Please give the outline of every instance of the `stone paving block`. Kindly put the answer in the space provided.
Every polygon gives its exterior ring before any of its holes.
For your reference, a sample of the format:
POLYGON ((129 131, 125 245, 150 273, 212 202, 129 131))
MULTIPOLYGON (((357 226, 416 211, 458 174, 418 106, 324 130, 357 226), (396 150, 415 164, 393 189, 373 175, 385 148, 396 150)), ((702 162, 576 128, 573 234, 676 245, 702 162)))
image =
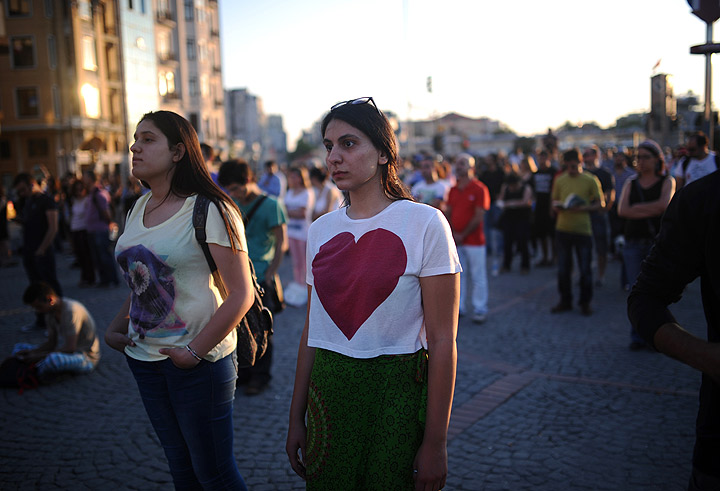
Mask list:
MULTIPOLYGON (((458 370, 448 450, 450 473, 445 491, 526 489, 556 491, 568 482, 582 489, 684 489, 689 471, 699 375, 691 369, 656 353, 628 351, 629 330, 624 311, 626 293, 608 286, 595 292, 593 304, 597 314, 586 319, 576 311, 563 316, 552 316, 547 309, 557 301, 554 269, 541 269, 521 278, 514 274, 489 278, 491 311, 487 322, 479 328, 466 319, 460 320, 458 370)), ((0 481, 19 484, 18 489, 114 489, 133 490, 173 489, 164 455, 148 420, 123 355, 103 345, 100 365, 93 374, 69 379, 19 395, 15 390, 0 389, 0 425, 5 431, 0 443, 0 481), (82 419, 77 419, 77 408, 82 407, 82 419), (13 469, 4 476, 2 468, 13 469)), ((258 397, 245 397, 239 389, 234 410, 235 452, 239 467, 248 478, 258 479, 258 489, 304 489, 304 482, 291 471, 284 448, 298 342, 304 321, 304 310, 290 308, 276 317, 275 356, 271 386, 258 397)), ((7 354, 17 340, 40 342, 43 335, 19 333, 18 327, 32 321, 32 312, 21 304, 16 287, 27 283, 22 268, 4 268, 0 278, 0 351, 7 354)), ((67 284, 66 294, 87 304, 102 333, 127 295, 127 289, 79 290, 72 281, 67 284)), ((692 284, 673 311, 692 333, 705 334, 698 284, 692 284)), ((58 258, 61 281, 78 276, 65 256, 58 258)), ((292 277, 288 260, 281 268, 282 279, 292 277)), ((608 267, 608 278, 620 274, 617 262, 608 267)))

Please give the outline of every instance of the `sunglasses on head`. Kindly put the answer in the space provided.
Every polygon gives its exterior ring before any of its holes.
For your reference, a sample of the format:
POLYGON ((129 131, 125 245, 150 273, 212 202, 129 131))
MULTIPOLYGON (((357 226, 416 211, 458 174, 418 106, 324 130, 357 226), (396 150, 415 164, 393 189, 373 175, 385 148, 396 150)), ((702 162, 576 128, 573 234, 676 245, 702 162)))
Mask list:
POLYGON ((345 105, 350 105, 371 104, 379 114, 380 112, 375 103, 372 97, 362 97, 337 103, 331 106, 331 111, 336 109, 345 105))

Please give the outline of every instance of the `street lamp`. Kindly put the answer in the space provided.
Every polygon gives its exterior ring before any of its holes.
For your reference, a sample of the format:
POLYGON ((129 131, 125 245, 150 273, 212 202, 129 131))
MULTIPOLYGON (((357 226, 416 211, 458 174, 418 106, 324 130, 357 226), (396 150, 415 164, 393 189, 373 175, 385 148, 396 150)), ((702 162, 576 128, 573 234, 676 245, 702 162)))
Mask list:
POLYGON ((709 147, 713 150, 714 144, 714 126, 712 120, 712 112, 711 108, 712 98, 712 90, 711 86, 712 78, 711 54, 720 52, 720 44, 713 43, 713 24, 720 16, 720 0, 687 0, 692 9, 692 13, 698 17, 706 23, 706 44, 690 47, 690 54, 704 54, 706 58, 705 101, 704 121, 707 126, 708 132, 709 147))

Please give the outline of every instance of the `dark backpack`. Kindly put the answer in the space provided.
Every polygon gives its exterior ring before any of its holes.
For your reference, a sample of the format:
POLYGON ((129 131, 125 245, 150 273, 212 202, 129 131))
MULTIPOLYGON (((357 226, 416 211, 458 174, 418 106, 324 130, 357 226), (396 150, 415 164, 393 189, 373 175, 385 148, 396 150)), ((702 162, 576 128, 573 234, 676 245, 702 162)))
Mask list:
MULTIPOLYGON (((273 317, 271 312, 263 303, 264 291, 257 281, 252 261, 248 258, 254 291, 254 303, 236 327, 238 339, 237 346, 238 363, 240 367, 253 366, 263 356, 267 349, 269 337, 273 334, 273 317)), ((207 245, 205 228, 209 206, 211 201, 205 196, 198 193, 193 212, 193 225, 195 232, 195 237, 202 249, 216 285, 223 299, 227 298, 227 292, 214 260, 207 245)))
POLYGON ((28 363, 15 357, 9 357, 0 363, 0 387, 7 388, 18 388, 21 395, 25 389, 30 389, 37 388, 39 384, 36 365, 35 363, 28 363))

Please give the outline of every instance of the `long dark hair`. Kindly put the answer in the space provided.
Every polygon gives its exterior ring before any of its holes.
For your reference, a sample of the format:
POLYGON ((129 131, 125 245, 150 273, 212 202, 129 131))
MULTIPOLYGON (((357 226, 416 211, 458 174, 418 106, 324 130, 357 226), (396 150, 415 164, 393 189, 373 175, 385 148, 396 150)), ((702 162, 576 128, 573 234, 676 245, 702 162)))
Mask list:
MULTIPOLYGON (((398 173, 398 147, 394 132, 387 118, 370 102, 361 104, 345 104, 332 109, 324 118, 321 125, 321 133, 324 139, 328 124, 335 119, 342 121, 354 127, 369 137, 374 147, 386 155, 388 159, 387 164, 381 166, 381 186, 386 197, 393 201, 402 200, 415 200, 400 179, 398 173)), ((346 206, 350 204, 349 193, 343 192, 346 206)))
POLYGON ((232 251, 240 251, 240 233, 235 223, 228 218, 228 209, 232 208, 240 215, 240 211, 231 198, 214 183, 204 162, 198 137, 196 131, 186 119, 174 112, 161 110, 145 113, 138 124, 146 120, 151 121, 167 138, 171 151, 181 142, 185 148, 184 156, 175 164, 175 170, 170 183, 170 188, 163 201, 172 193, 178 197, 185 198, 194 194, 200 194, 207 197, 218 207, 230 239, 232 251))

